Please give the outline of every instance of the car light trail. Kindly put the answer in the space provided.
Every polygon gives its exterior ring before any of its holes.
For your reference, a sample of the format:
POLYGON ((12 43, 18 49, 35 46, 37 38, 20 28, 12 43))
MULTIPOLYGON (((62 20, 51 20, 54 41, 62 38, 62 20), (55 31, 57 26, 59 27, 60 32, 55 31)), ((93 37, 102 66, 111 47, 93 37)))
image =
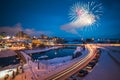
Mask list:
POLYGON ((69 73, 80 66, 82 66, 82 64, 83 64, 89 60, 90 58, 95 56, 93 48, 92 49, 90 45, 87 45, 88 50, 90 51, 88 55, 84 58, 79 61, 79 62, 72 66, 61 72, 60 72, 57 74, 53 76, 52 76, 46 80, 57 80, 63 76, 67 75, 69 73))

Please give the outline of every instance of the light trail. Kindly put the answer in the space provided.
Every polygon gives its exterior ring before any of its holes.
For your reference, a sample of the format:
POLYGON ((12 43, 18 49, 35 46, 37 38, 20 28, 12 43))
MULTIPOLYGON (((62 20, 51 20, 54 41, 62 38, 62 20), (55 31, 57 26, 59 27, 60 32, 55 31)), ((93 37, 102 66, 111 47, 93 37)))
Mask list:
POLYGON ((50 77, 51 78, 45 79, 48 80, 58 80, 62 77, 67 75, 67 74, 71 72, 77 68, 81 66, 89 60, 93 58, 90 58, 95 56, 93 48, 92 49, 90 45, 87 45, 88 50, 90 51, 88 55, 84 58, 79 61, 79 62, 72 66, 68 68, 63 71, 62 71, 55 75, 50 77))

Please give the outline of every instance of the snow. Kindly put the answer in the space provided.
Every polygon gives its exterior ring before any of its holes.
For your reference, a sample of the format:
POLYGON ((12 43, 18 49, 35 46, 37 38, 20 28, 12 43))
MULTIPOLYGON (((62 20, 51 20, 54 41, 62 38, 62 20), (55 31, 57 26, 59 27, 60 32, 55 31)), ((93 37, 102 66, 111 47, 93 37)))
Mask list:
POLYGON ((0 54, 0 58, 5 57, 15 56, 17 54, 12 50, 8 50, 4 51, 1 51, 0 54), (9 55, 9 53, 10 53, 10 54, 9 55))
MULTIPOLYGON (((55 66, 61 64, 61 65, 69 62, 72 61, 72 56, 67 56, 63 57, 58 57, 53 59, 45 60, 40 60, 41 63, 46 64, 51 66, 55 66)), ((78 46, 74 52, 80 52, 84 54, 79 57, 80 58, 81 58, 85 56, 87 54, 85 53, 89 53, 88 52, 87 48, 84 52, 83 49, 83 48, 78 46)))
POLYGON ((77 52, 80 52, 84 49, 82 47, 78 46, 74 52, 75 55, 77 52))
POLYGON ((41 49, 29 50, 25 50, 24 52, 28 54, 33 53, 43 52, 48 51, 53 49, 57 49, 62 47, 57 46, 55 47, 49 47, 51 48, 46 47, 45 49, 41 49))
MULTIPOLYGON (((43 50, 41 49, 33 50, 29 50, 21 51, 21 53, 25 58, 27 62, 24 66, 24 68, 23 66, 25 72, 16 76, 14 80, 33 80, 32 78, 39 80, 44 80, 46 78, 59 72, 74 64, 80 60, 87 55, 88 51, 87 49, 85 50, 84 51, 81 47, 77 47, 75 51, 75 52, 80 51, 82 52, 82 55, 80 57, 73 59, 72 60, 72 56, 61 57, 48 60, 42 60, 34 62, 31 61, 31 57, 28 55, 26 54, 40 52, 49 50, 53 49, 57 49, 59 47, 50 47, 52 48, 47 48, 43 50), (38 69, 38 62, 39 64, 40 69, 38 69)), ((102 49, 102 53, 98 62, 91 72, 85 77, 83 78, 78 79, 81 80, 120 80, 120 75, 119 77, 120 72, 120 68, 118 64, 116 63, 115 62, 108 54, 109 53, 110 53, 115 56, 117 57, 120 56, 120 47, 106 47, 103 51, 102 49)), ((4 71, 0 71, 1 72, 2 72, 4 71)), ((43 57, 45 57, 44 55, 43 57)), ((1 73, 0 74, 1 77, 1 73)), ((120 57, 119 58, 120 60, 120 57)))
POLYGON ((56 65, 60 63, 64 63, 68 61, 72 60, 72 56, 67 56, 65 57, 61 57, 48 60, 42 60, 39 62, 49 65, 53 65, 51 66, 56 65))
MULTIPOLYGON (((44 61, 40 61, 39 65, 40 67, 39 71, 37 67, 38 66, 38 62, 33 62, 31 61, 31 57, 24 52, 22 50, 20 53, 24 56, 27 62, 24 66, 25 67, 23 67, 25 72, 22 74, 17 75, 17 77, 15 77, 15 80, 19 80, 19 79, 23 80, 24 78, 23 77, 27 76, 27 79, 32 80, 31 78, 36 78, 35 74, 36 75, 40 75, 39 76, 43 78, 41 79, 40 77, 39 79, 43 80, 44 78, 50 76, 48 75, 49 73, 54 74, 60 71, 61 70, 62 70, 76 62, 80 59, 81 58, 79 58, 72 60, 71 61, 72 57, 72 56, 61 57, 48 60, 44 61), (30 75, 32 76, 29 76, 30 75)), ((1 75, 2 77, 1 78, 5 76, 6 72, 6 70, 0 72, 3 74, 1 75)), ((37 52, 35 50, 32 52, 37 52)), ((51 49, 53 49, 52 47, 51 49)))
POLYGON ((120 64, 120 47, 106 47, 109 51, 109 55, 116 61, 120 64))
MULTIPOLYGON (((120 71, 120 69, 119 64, 114 61, 108 54, 109 53, 110 53, 114 55, 119 56, 115 54, 116 53, 110 50, 112 49, 119 50, 119 48, 117 47, 108 47, 110 48, 109 50, 107 46, 107 49, 106 47, 102 49, 102 52, 98 62, 92 70, 92 71, 88 73, 85 77, 81 78, 82 77, 77 77, 77 74, 73 75, 74 78, 76 78, 76 80, 120 80, 120 75, 119 77, 120 71)), ((71 80, 73 79, 68 79, 71 80)))
MULTIPOLYGON (((59 72, 60 71, 65 69, 70 66, 74 64, 87 55, 88 51, 86 48, 86 50, 81 52, 84 54, 79 57, 72 60, 71 61, 72 57, 72 56, 61 57, 48 60, 46 60, 40 61, 40 70, 33 68, 35 72, 35 73, 39 74, 40 78, 40 80, 44 80, 46 78, 59 72)), ((35 63, 33 67, 37 67, 35 65, 35 63)))
POLYGON ((61 57, 48 60, 40 61, 32 62, 31 59, 31 57, 25 53, 27 52, 28 54, 30 53, 34 53, 44 51, 53 49, 57 49, 59 47, 53 47, 51 48, 47 48, 43 50, 28 50, 19 52, 25 57, 25 58, 27 62, 23 67, 24 69, 24 73, 17 75, 14 80, 26 80, 25 77, 27 77, 27 80, 32 80, 32 78, 40 80, 43 80, 48 77, 61 71, 62 70, 63 70, 70 66, 74 64, 87 55, 88 51, 87 49, 84 51, 81 52, 84 54, 79 57, 74 59, 72 59, 72 56, 61 57), (39 64, 39 70, 38 67, 38 62, 39 64))
POLYGON ((116 46, 118 47, 112 46, 108 47, 104 47, 106 48, 113 51, 120 52, 120 47, 116 46))
POLYGON ((43 58, 47 58, 49 56, 45 55, 37 58, 40 58, 38 59, 43 58))
MULTIPOLYGON (((111 51, 109 50, 104 49, 104 51, 103 49, 99 60, 99 61, 95 67, 94 67, 92 72, 88 74, 85 78, 82 79, 84 80, 120 80, 120 75, 119 77, 120 71, 120 69, 119 65, 107 54, 111 51)), ((113 51, 112 53, 114 54, 113 51)))
POLYGON ((6 73, 10 75, 8 76, 12 76, 13 71, 17 72, 16 71, 16 69, 5 69, 7 70, 0 71, 0 80, 3 78, 5 78, 3 77, 7 74, 6 73))

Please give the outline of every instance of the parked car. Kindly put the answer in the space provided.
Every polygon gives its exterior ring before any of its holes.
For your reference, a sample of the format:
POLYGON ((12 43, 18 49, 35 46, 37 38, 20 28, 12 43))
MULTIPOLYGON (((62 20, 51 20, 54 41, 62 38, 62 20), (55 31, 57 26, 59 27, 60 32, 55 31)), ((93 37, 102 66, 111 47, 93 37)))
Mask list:
POLYGON ((95 62, 91 62, 87 65, 86 69, 90 70, 94 67, 96 63, 95 62))
POLYGON ((77 80, 75 76, 73 75, 67 79, 65 80, 77 80))
POLYGON ((95 57, 98 58, 100 57, 100 54, 97 53, 95 57))
POLYGON ((101 49, 100 48, 96 49, 98 50, 98 53, 96 54, 101 54, 101 49))
POLYGON ((94 58, 91 62, 93 62, 97 63, 98 62, 98 58, 94 58))
POLYGON ((67 78, 69 79, 64 79, 67 80, 78 80, 75 78, 67 78))
POLYGON ((83 77, 87 75, 88 73, 88 71, 87 70, 83 70, 83 69, 79 71, 78 74, 79 77, 83 77))

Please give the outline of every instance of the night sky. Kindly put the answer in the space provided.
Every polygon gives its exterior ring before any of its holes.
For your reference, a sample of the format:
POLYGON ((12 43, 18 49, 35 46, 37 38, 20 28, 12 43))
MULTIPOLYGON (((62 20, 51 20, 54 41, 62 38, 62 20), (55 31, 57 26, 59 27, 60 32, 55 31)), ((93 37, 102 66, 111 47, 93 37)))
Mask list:
POLYGON ((31 35, 34 35, 45 34, 49 36, 69 37, 81 37, 88 38, 92 37, 99 38, 112 38, 116 39, 118 38, 120 39, 120 0, 0 0, 0 32, 5 31, 10 33, 14 32, 18 30, 22 30, 26 32, 31 35), (71 6, 76 2, 78 2, 78 1, 82 3, 90 1, 94 1, 98 3, 102 3, 103 9, 103 15, 101 16, 99 21, 100 25, 97 27, 94 25, 92 25, 92 28, 88 27, 87 29, 81 29, 77 30, 78 32, 81 36, 76 35, 65 31, 61 29, 61 25, 62 26, 70 22, 68 14, 71 6), (10 29, 11 27, 12 29, 12 30, 10 29), (20 29, 15 29, 18 28, 20 29))

